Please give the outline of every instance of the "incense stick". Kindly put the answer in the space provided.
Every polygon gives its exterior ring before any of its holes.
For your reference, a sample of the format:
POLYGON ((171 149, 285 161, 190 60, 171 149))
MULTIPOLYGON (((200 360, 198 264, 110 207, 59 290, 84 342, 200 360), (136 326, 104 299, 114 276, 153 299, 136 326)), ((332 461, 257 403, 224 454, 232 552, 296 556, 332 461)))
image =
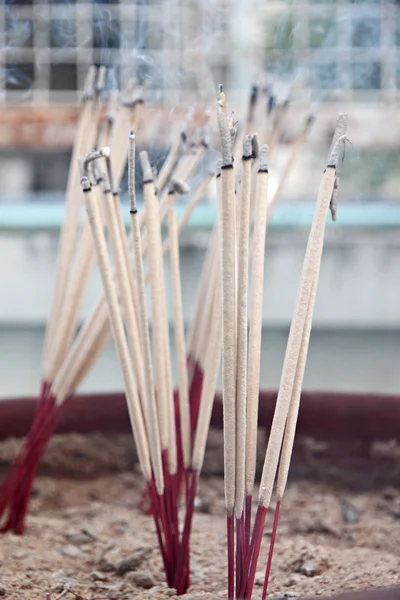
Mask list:
MULTIPOLYGON (((299 355, 294 379, 292 392, 280 457, 276 491, 277 499, 277 507, 274 518, 273 529, 267 563, 262 598, 265 600, 267 591, 278 522, 281 502, 285 491, 293 447, 300 403, 301 392, 306 364, 314 309, 320 269, 326 218, 331 203, 326 200, 321 209, 326 217, 321 230, 315 232, 315 253, 311 258, 315 272, 310 293, 307 313, 303 331, 299 355)), ((334 138, 334 144, 332 144, 327 168, 335 172, 334 183, 337 179, 336 175, 341 149, 345 140, 345 133, 347 126, 347 116, 340 115, 338 121, 334 138)), ((335 190, 335 182, 334 184, 332 194, 335 190)))
POLYGON ((179 237, 177 220, 176 215, 176 199, 178 194, 186 194, 189 190, 188 186, 182 182, 173 181, 170 190, 169 232, 171 273, 173 294, 175 330, 175 339, 178 375, 179 406, 180 410, 181 428, 182 447, 184 467, 189 467, 191 445, 190 434, 190 422, 188 388, 188 377, 186 361, 186 351, 184 327, 179 256, 179 237))
POLYGON ((220 210, 221 228, 221 265, 222 287, 223 327, 223 374, 224 434, 224 469, 225 501, 227 513, 228 587, 228 598, 233 598, 234 588, 234 543, 233 539, 234 531, 233 513, 235 501, 236 431, 236 276, 236 233, 234 195, 235 178, 233 165, 232 142, 231 132, 226 113, 226 99, 221 86, 217 104, 217 117, 221 140, 222 154, 220 210))
POLYGON ((136 203, 135 184, 135 137, 133 131, 129 137, 128 171, 131 229, 133 241, 138 307, 138 319, 140 331, 140 339, 143 351, 144 373, 144 397, 147 414, 147 429, 157 492, 161 496, 164 492, 164 483, 162 467, 160 437, 158 423, 157 408, 154 387, 153 373, 151 359, 151 350, 146 305, 144 276, 142 258, 140 225, 136 203))
POLYGON ((161 446, 163 453, 169 450, 169 415, 170 411, 168 405, 169 395, 167 374, 165 368, 166 353, 165 334, 165 314, 162 303, 165 296, 164 283, 164 275, 160 258, 159 246, 161 245, 160 232, 160 222, 157 202, 155 192, 153 176, 146 152, 141 152, 140 158, 143 174, 143 188, 146 211, 147 245, 150 274, 151 308, 152 313, 154 361, 155 367, 155 379, 161 446))
POLYGON ((81 200, 79 189, 79 172, 78 157, 84 153, 84 148, 89 150, 94 141, 93 132, 89 131, 89 123, 92 116, 92 104, 97 101, 94 89, 97 72, 96 67, 91 67, 86 80, 76 135, 72 152, 66 194, 66 210, 63 227, 61 233, 57 264, 56 278, 51 309, 46 330, 44 350, 43 366, 44 380, 48 380, 47 364, 52 353, 52 344, 67 283, 79 222, 79 208, 81 200))
POLYGON ((249 335, 248 364, 247 413, 246 420, 246 504, 246 541, 248 546, 250 537, 251 501, 253 490, 256 466, 257 429, 260 371, 262 328, 262 313, 264 278, 265 241, 267 222, 267 210, 266 212, 268 185, 268 146, 263 146, 261 150, 256 183, 256 199, 254 221, 253 248, 251 279, 250 330, 249 335))
POLYGON ((81 180, 82 189, 84 193, 89 222, 91 227, 96 253, 109 312, 110 322, 126 388, 127 402, 132 428, 137 448, 140 466, 146 481, 151 482, 151 469, 148 445, 145 431, 145 427, 131 367, 128 345, 125 335, 123 321, 119 306, 118 299, 105 239, 99 211, 92 194, 89 180, 85 176, 81 180))
POLYGON ((265 458, 259 493, 259 503, 256 520, 254 527, 250 551, 250 561, 248 565, 248 578, 245 597, 250 598, 253 585, 262 536, 266 512, 270 503, 281 450, 283 437, 290 405, 308 310, 317 267, 316 260, 319 250, 322 250, 322 242, 325 229, 326 216, 332 195, 336 174, 336 170, 344 140, 343 136, 338 140, 329 158, 328 166, 323 175, 318 196, 313 222, 310 233, 294 312, 290 330, 273 420, 265 458))

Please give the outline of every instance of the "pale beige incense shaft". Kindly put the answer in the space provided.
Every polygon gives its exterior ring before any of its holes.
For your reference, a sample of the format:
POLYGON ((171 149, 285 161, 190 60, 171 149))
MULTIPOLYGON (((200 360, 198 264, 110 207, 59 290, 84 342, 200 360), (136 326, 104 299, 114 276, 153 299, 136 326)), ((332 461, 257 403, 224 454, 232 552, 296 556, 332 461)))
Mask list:
MULTIPOLYGON (((208 298, 212 293, 212 283, 210 283, 210 275, 214 266, 217 255, 215 250, 219 242, 214 228, 210 239, 204 260, 199 282, 198 287, 195 311, 189 335, 188 347, 191 358, 198 357, 201 343, 200 339, 203 333, 202 325, 206 312, 208 316, 208 298)), ((218 270, 218 277, 220 275, 218 270)))
POLYGON ((166 360, 165 320, 165 312, 163 306, 165 295, 163 266, 161 261, 159 249, 161 245, 160 222, 157 200, 155 192, 153 177, 146 153, 142 152, 140 156, 144 180, 143 189, 146 212, 147 240, 147 251, 149 263, 152 322, 153 330, 153 351, 155 371, 155 380, 161 447, 163 451, 169 450, 169 398, 168 381, 165 364, 166 360))
MULTIPOLYGON (((94 252, 91 232, 87 219, 85 221, 76 252, 74 267, 70 275, 63 304, 59 317, 58 327, 53 336, 52 349, 52 354, 48 357, 45 374, 48 381, 53 381, 71 345, 77 329, 79 317, 88 285, 90 276, 94 262, 94 252)), ((109 156, 109 148, 105 147, 89 153, 82 161, 83 174, 87 174, 89 166, 95 161, 109 156)), ((100 188, 97 184, 91 192, 95 194, 97 203, 101 206, 103 200, 100 188)))
MULTIPOLYGON (((316 256, 318 252, 320 236, 324 234, 326 218, 335 182, 336 168, 330 166, 325 170, 320 186, 315 213, 307 247, 293 318, 290 329, 277 400, 266 453, 260 488, 259 503, 265 507, 269 506, 271 498, 289 407, 292 396, 294 382, 309 304, 316 271, 316 256)), ((336 150, 336 146, 331 154, 330 163, 337 165, 338 156, 332 156, 336 150)), ((342 147, 343 141, 340 137, 337 145, 342 147)))
MULTIPOLYGON (((79 368, 80 361, 83 360, 82 364, 89 364, 84 344, 87 335, 93 335, 91 343, 97 352, 96 356, 99 356, 110 339, 111 334, 108 322, 107 309, 104 295, 98 303, 78 334, 75 342, 65 358, 56 377, 57 381, 60 382, 66 377, 68 382, 67 389, 68 393, 75 390, 68 376, 71 371, 73 362, 78 360, 76 368, 79 368), (103 332, 104 328, 108 331, 108 338, 103 332), (101 338, 101 340, 96 340, 97 333, 101 338)), ((205 188, 202 183, 195 193, 190 205, 197 204, 201 197, 205 193, 205 188)), ((178 224, 178 231, 181 233, 189 217, 188 213, 189 207, 187 207, 178 224)), ((163 250, 163 254, 167 253, 169 249, 169 241, 167 237, 163 250)), ((125 230, 125 226, 121 222, 121 237, 125 230)), ((83 373, 83 366, 80 371, 83 373)), ((82 378, 79 382, 84 378, 82 374, 82 378)), ((139 221, 142 220, 138 217, 139 221)))
POLYGON ((311 331, 314 306, 317 288, 318 273, 314 279, 301 345, 293 388, 282 447, 278 471, 276 492, 277 500, 282 500, 285 491, 293 448, 302 387, 307 358, 309 342, 311 331))
POLYGON ((190 416, 188 386, 187 359, 185 339, 180 270, 179 247, 179 239, 178 226, 176 214, 176 205, 177 191, 187 193, 188 190, 179 189, 172 187, 170 195, 169 228, 170 252, 170 263, 172 282, 174 313, 176 357, 177 361, 178 381, 179 403, 181 428, 182 446, 184 466, 188 468, 190 461, 191 442, 190 437, 190 416))
POLYGON ((122 244, 118 213, 119 208, 116 208, 115 203, 119 201, 118 197, 114 196, 109 190, 105 190, 105 200, 107 220, 115 266, 116 274, 117 287, 123 311, 126 334, 131 354, 134 374, 137 385, 143 413, 145 416, 144 397, 144 383, 143 360, 141 349, 140 336, 131 290, 129 266, 125 263, 125 259, 122 244))
POLYGON ((149 453, 143 417, 137 393, 136 383, 133 375, 129 351, 124 329, 123 321, 119 305, 117 293, 100 215, 99 211, 90 189, 88 178, 82 178, 82 188, 85 194, 85 199, 89 222, 91 227, 95 249, 109 312, 110 322, 124 380, 128 407, 131 423, 137 448, 140 465, 144 476, 148 483, 151 478, 151 470, 149 453))
MULTIPOLYGON (((184 155, 178 164, 173 174, 173 179, 178 180, 189 181, 205 154, 207 149, 203 143, 196 151, 193 156, 184 155)), ((160 224, 163 225, 168 215, 168 190, 166 189, 160 194, 159 204, 160 224)), ((146 235, 142 235, 142 247, 144 256, 147 252, 147 239, 146 235)), ((145 223, 145 212, 142 215, 141 225, 145 223)))
POLYGON ((53 338, 57 329, 59 316, 65 293, 74 252, 76 237, 79 225, 81 194, 79 186, 79 169, 78 158, 88 150, 94 142, 91 124, 93 117, 93 104, 97 102, 94 91, 94 87, 97 70, 93 66, 89 71, 85 87, 85 91, 72 153, 66 193, 66 209, 62 231, 61 232, 57 263, 56 279, 50 314, 48 319, 44 349, 44 378, 47 379, 47 364, 52 353, 53 338))
MULTIPOLYGON (((301 393, 307 358, 314 309, 319 277, 323 245, 323 231, 317 240, 319 244, 315 256, 315 273, 303 335, 293 388, 285 431, 280 460, 277 481, 277 495, 278 501, 282 499, 286 486, 295 436, 301 393)), ((346 132, 347 122, 347 114, 346 117, 346 124, 343 126, 343 115, 339 115, 338 126, 335 133, 339 130, 342 135, 346 132)), ((336 136, 336 142, 341 136, 336 136)), ((336 147, 333 144, 332 151, 336 147)))
MULTIPOLYGON (((86 291, 90 273, 94 262, 94 254, 92 238, 89 224, 86 220, 83 228, 79 245, 79 251, 76 261, 77 265, 70 277, 69 284, 66 291, 66 298, 64 302, 64 306, 60 311, 58 327, 55 335, 53 339, 53 351, 47 362, 46 369, 46 380, 53 381, 71 345, 76 330, 81 309, 86 291)), ((95 188, 93 191, 97 196, 99 189, 95 188)))
POLYGON ((230 132, 226 112, 226 101, 225 96, 221 90, 217 104, 217 116, 220 133, 222 152, 220 215, 221 245, 222 308, 223 316, 223 393, 224 415, 224 467, 225 501, 228 514, 233 514, 235 498, 236 434, 236 232, 234 195, 235 175, 233 165, 233 158, 230 132))
POLYGON ((256 182, 256 196, 254 220, 253 245, 253 253, 251 267, 250 320, 248 359, 247 417, 246 422, 246 495, 252 495, 256 468, 256 456, 259 394, 262 328, 264 273, 265 243, 267 223, 268 168, 268 147, 262 146, 256 182))
POLYGON ((180 152, 181 154, 183 144, 185 143, 186 137, 186 133, 185 129, 183 129, 171 147, 166 158, 158 175, 156 179, 156 185, 157 189, 161 191, 165 186, 179 158, 180 152))
MULTIPOLYGON (((195 355, 201 367, 204 368, 205 360, 209 346, 209 334, 214 312, 214 307, 216 300, 216 294, 218 286, 220 286, 220 265, 218 264, 219 256, 219 251, 216 244, 214 244, 215 248, 213 255, 213 261, 206 270, 207 278, 205 289, 205 296, 199 298, 198 302, 199 306, 199 318, 197 342, 195 355)), ((216 242, 218 240, 216 235, 216 242)))
MULTIPOLYGON (((214 173, 209 173, 205 178, 199 185, 191 197, 189 201, 186 205, 183 213, 178 223, 178 236, 182 233, 189 221, 192 214, 202 198, 203 198, 207 190, 210 183, 214 177, 214 173)), ((169 252, 170 248, 170 239, 169 234, 163 243, 163 254, 165 255, 169 252)))
POLYGON ((140 224, 136 203, 135 184, 135 137, 133 131, 129 137, 128 170, 128 179, 130 208, 131 230, 133 242, 133 259, 135 263, 138 310, 138 319, 140 331, 140 341, 142 346, 144 369, 144 396, 147 418, 147 433, 149 441, 150 451, 156 486, 158 494, 162 495, 164 491, 164 484, 161 455, 160 435, 159 431, 152 365, 150 339, 146 305, 144 273, 143 269, 140 224))
POLYGON ((212 326, 209 337, 209 346, 207 354, 205 358, 204 375, 200 404, 199 415, 197 424, 191 465, 194 471, 200 472, 203 464, 207 438, 217 384, 220 365, 223 338, 222 323, 221 296, 220 281, 217 281, 217 287, 215 293, 215 300, 213 313, 212 326))
POLYGON ((109 328, 107 306, 106 301, 99 303, 86 322, 77 336, 62 364, 54 380, 52 389, 55 394, 59 404, 71 393, 75 391, 76 387, 81 381, 79 378, 84 367, 90 363, 89 355, 93 356, 93 351, 97 350, 98 354, 102 351, 109 340, 110 326, 109 328), (108 339, 101 344, 102 339, 102 332, 104 329, 108 331, 108 339))
POLYGON ((248 317, 247 313, 248 291, 248 271, 250 212, 251 179, 252 157, 252 135, 246 135, 243 141, 242 178, 241 193, 239 199, 238 222, 238 276, 237 341, 237 368, 236 391, 236 480, 235 513, 236 518, 240 518, 243 511, 245 491, 245 466, 246 444, 246 409, 247 387, 247 337, 248 317))

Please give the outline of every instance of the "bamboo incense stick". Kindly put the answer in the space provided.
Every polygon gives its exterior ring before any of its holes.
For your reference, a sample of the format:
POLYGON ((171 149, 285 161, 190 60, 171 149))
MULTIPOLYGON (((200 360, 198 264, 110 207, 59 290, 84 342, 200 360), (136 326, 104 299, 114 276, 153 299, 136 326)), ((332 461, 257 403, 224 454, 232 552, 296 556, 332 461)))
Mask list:
MULTIPOLYGON (((307 315, 309 300, 315 274, 315 266, 312 260, 316 250, 315 232, 324 231, 326 216, 324 208, 327 202, 327 211, 333 192, 337 163, 327 166, 323 176, 318 197, 314 220, 310 235, 291 327, 287 347, 273 422, 271 427, 270 438, 267 449, 260 489, 260 504, 267 507, 270 501, 275 474, 290 400, 293 387, 294 373, 297 364, 305 321, 307 315)), ((341 141, 336 143, 340 146, 344 143, 340 137, 341 141)), ((334 160, 336 156, 331 154, 330 160, 334 160)))
POLYGON ((152 171, 148 160, 147 153, 141 152, 140 157, 143 174, 143 184, 146 213, 148 259, 149 263, 152 319, 153 327, 153 346, 154 352, 156 395, 157 401, 161 446, 162 452, 167 453, 170 447, 170 431, 169 426, 170 416, 168 378, 165 365, 166 361, 166 326, 165 322, 166 312, 162 304, 165 297, 164 278, 161 255, 160 221, 152 171))
POLYGON ((237 324, 236 379, 236 446, 235 505, 234 509, 236 520, 236 597, 241 587, 244 573, 241 560, 245 552, 244 519, 245 475, 246 433, 247 368, 247 339, 248 317, 247 313, 248 291, 248 264, 250 213, 251 178, 252 166, 251 162, 253 157, 252 135, 246 135, 243 141, 242 174, 241 194, 238 200, 238 264, 237 287, 237 324))
MULTIPOLYGON (((214 178, 214 173, 210 172, 199 185, 185 206, 184 211, 181 217, 178 222, 177 227, 178 236, 182 233, 189 221, 195 209, 201 200, 204 196, 211 182, 214 178)), ((163 243, 163 254, 166 255, 170 250, 170 238, 169 234, 163 243)))
MULTIPOLYGON (((322 209, 325 214, 325 220, 323 228, 316 232, 316 247, 315 254, 312 259, 315 272, 309 299, 309 303, 294 380, 293 387, 282 446, 279 464, 276 493, 277 499, 277 506, 274 517, 273 529, 268 556, 262 598, 265 600, 267 592, 269 578, 276 535, 281 504, 286 486, 294 441, 300 402, 301 392, 306 364, 314 309, 322 255, 326 216, 332 201, 330 203, 326 202, 322 209)), ((334 169, 336 174, 347 127, 347 115, 341 114, 338 119, 334 140, 334 144, 332 144, 327 168, 334 169)), ((338 189, 335 183, 332 194, 338 189)), ((335 215, 331 214, 334 221, 335 215)))
POLYGON ((261 150, 256 183, 256 195, 254 223, 253 246, 254 250, 252 258, 250 305, 250 324, 248 358, 248 374, 246 428, 246 478, 245 482, 246 488, 246 541, 249 545, 250 535, 251 505, 256 467, 256 452, 258 409, 262 329, 262 313, 264 278, 265 236, 266 238, 267 217, 268 167, 268 146, 263 146, 261 150))
POLYGON ((288 342, 284 361, 278 395, 265 458, 259 493, 259 505, 250 548, 251 559, 245 597, 250 598, 256 569, 266 512, 270 503, 281 450, 283 437, 290 405, 303 336, 316 270, 316 257, 322 248, 321 241, 324 235, 326 218, 334 187, 337 167, 344 141, 344 135, 338 139, 332 151, 320 185, 313 222, 310 233, 294 312, 289 334, 288 342))
POLYGON ((169 230, 170 250, 170 257, 174 310, 176 356, 177 360, 178 376, 179 407, 180 411, 183 461, 185 468, 189 467, 191 446, 190 433, 190 421, 188 387, 188 377, 186 361, 186 351, 184 327, 179 255, 179 240, 178 225, 176 215, 176 200, 178 194, 187 194, 190 188, 183 182, 177 181, 173 181, 171 185, 170 192, 169 230))
POLYGON ((221 86, 217 104, 217 117, 221 140, 222 154, 220 214, 221 222, 221 265, 222 287, 223 327, 223 369, 224 441, 224 469, 225 501, 227 513, 228 583, 228 599, 233 598, 234 590, 234 523, 233 516, 235 500, 236 434, 236 285, 236 233, 234 195, 235 177, 233 165, 232 138, 226 111, 226 99, 221 86))
MULTIPOLYGON (((70 276, 61 312, 59 316, 58 328, 53 337, 52 350, 52 355, 48 357, 46 380, 52 382, 71 344, 75 334, 81 309, 89 281, 89 276, 94 263, 94 252, 92 238, 89 225, 86 219, 78 244, 76 260, 76 267, 72 272, 70 276)), ((90 153, 88 160, 83 163, 83 169, 87 177, 89 164, 98 158, 107 156, 109 152, 109 148, 104 148, 100 150, 90 153)), ((100 189, 97 185, 93 190, 99 203, 101 199, 101 193, 100 189)))
POLYGON ((79 172, 78 157, 84 154, 84 148, 88 150, 94 141, 93 133, 90 129, 90 121, 92 117, 93 103, 97 102, 94 91, 97 70, 94 66, 89 70, 85 85, 78 125, 73 147, 66 193, 66 212, 63 227, 61 233, 57 264, 56 279, 51 310, 47 323, 44 351, 44 379, 48 381, 47 364, 52 352, 51 346, 56 329, 62 302, 68 280, 68 276, 74 250, 74 246, 79 223, 79 208, 80 204, 79 181, 79 172))
POLYGON ((137 289, 138 317, 140 332, 140 339, 143 351, 144 373, 144 403, 147 409, 147 428, 157 493, 161 496, 164 492, 164 483, 162 466, 160 437, 157 412, 151 356, 151 350, 146 305, 144 271, 143 270, 141 240, 140 225, 136 203, 135 182, 135 136, 132 131, 129 137, 128 170, 128 180, 130 207, 131 229, 133 242, 136 280, 137 289))
POLYGON ((151 469, 149 452, 142 412, 137 394, 135 381, 131 367, 128 345, 125 335, 123 321, 118 301, 118 297, 108 253, 99 211, 91 191, 90 183, 87 177, 83 177, 81 183, 84 194, 89 221, 93 235, 93 239, 108 307, 111 327, 124 379, 129 413, 133 432, 137 448, 140 466, 146 481, 151 482, 151 469))
MULTIPOLYGON (((81 349, 82 336, 93 335, 91 343, 96 349, 98 357, 110 339, 110 328, 109 328, 105 298, 103 297, 97 304, 88 320, 83 326, 77 337, 76 342, 70 350, 64 361, 56 378, 58 382, 54 389, 59 389, 60 383, 67 374, 71 373, 72 365, 76 359, 78 363, 82 360, 82 367, 80 383, 87 374, 84 369, 84 364, 90 364, 87 359, 86 351, 81 349), (102 343, 96 341, 96 332, 100 337, 103 331, 102 327, 109 331, 108 338, 104 333, 102 336, 102 343), (77 356, 73 355, 77 352, 77 356)), ((179 234, 181 233, 189 217, 186 210, 179 222, 178 227, 179 234)), ((193 198, 193 204, 197 203, 204 189, 201 184, 197 193, 196 191, 193 198)), ((169 241, 167 237, 163 250, 163 254, 167 254, 169 241)), ((70 381, 67 386, 68 392, 74 391, 76 389, 70 381)), ((79 364, 75 366, 78 368, 79 364)), ((65 394, 62 398, 64 400, 65 394)))
POLYGON ((232 515, 234 507, 235 489, 235 458, 236 436, 236 391, 235 370, 236 348, 235 330, 236 314, 235 264, 236 260, 235 233, 234 182, 234 175, 231 140, 226 111, 226 103, 225 94, 220 90, 217 106, 217 114, 222 146, 221 191, 221 271, 223 280, 222 287, 223 322, 223 342, 224 364, 223 374, 224 402, 224 425, 225 467, 225 498, 228 514, 232 515))
POLYGON ((285 491, 289 469, 294 440, 301 394, 302 383, 305 370, 310 336, 311 332, 313 311, 315 302, 319 270, 318 266, 318 271, 315 276, 312 288, 299 356, 293 388, 292 396, 286 425, 278 472, 276 493, 277 501, 274 517, 273 526, 265 574, 262 596, 262 600, 266 598, 274 548, 282 499, 285 491))
MULTIPOLYGON (((119 295, 123 312, 127 339, 131 354, 134 374, 138 389, 141 402, 142 411, 145 418, 146 412, 143 404, 145 396, 143 362, 138 324, 135 309, 134 299, 131 292, 132 288, 130 281, 131 274, 130 265, 126 264, 121 232, 119 221, 119 199, 117 194, 111 194, 111 189, 108 184, 106 190, 104 190, 108 229, 109 229, 111 245, 114 259, 119 295)), ((126 237, 124 230, 123 235, 126 237)))
POLYGON ((156 186, 158 190, 162 190, 165 186, 172 172, 175 167, 181 153, 182 148, 185 144, 187 140, 187 127, 188 123, 187 122, 180 132, 179 135, 173 144, 170 149, 159 173, 156 179, 156 186))

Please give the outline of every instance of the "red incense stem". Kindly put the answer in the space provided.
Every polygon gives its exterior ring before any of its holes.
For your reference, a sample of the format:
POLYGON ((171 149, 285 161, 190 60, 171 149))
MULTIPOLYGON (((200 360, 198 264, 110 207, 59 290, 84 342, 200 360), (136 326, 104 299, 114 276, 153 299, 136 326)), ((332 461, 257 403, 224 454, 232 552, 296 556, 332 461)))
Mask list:
POLYGON ((252 495, 248 495, 246 496, 245 507, 245 532, 246 554, 246 558, 248 554, 250 547, 250 543, 251 521, 252 498, 252 495))
POLYGON ((176 572, 175 587, 179 596, 186 591, 185 585, 188 581, 189 571, 189 564, 188 564, 190 548, 190 538, 194 509, 195 498, 198 478, 198 472, 194 470, 191 474, 191 478, 189 488, 186 514, 179 554, 176 572))
POLYGON ((236 517, 236 598, 240 597, 239 596, 239 592, 241 587, 241 569, 240 567, 241 563, 241 559, 243 551, 240 535, 240 519, 236 517))
POLYGON ((244 514, 243 512, 241 518, 236 518, 236 598, 239 598, 242 588, 245 575, 246 563, 246 547, 245 543, 244 522, 244 514))
POLYGON ((170 568, 168 562, 168 558, 166 554, 165 545, 162 538, 162 531, 160 523, 160 518, 158 508, 158 498, 155 485, 154 477, 153 475, 152 481, 149 483, 147 488, 151 504, 152 502, 152 512, 154 519, 159 546, 162 555, 164 567, 165 572, 168 573, 170 568))
POLYGON ((252 593, 258 560, 259 556, 267 510, 264 506, 259 506, 257 510, 256 521, 255 521, 249 555, 250 561, 248 560, 249 567, 248 574, 248 578, 246 586, 246 592, 244 596, 245 600, 250 600, 252 593))
MULTIPOLYGON (((53 409, 50 400, 43 395, 48 393, 48 384, 42 384, 42 394, 38 403, 38 408, 32 425, 23 445, 13 463, 8 474, 0 488, 0 517, 2 516, 11 500, 14 504, 16 499, 12 500, 20 487, 26 470, 26 466, 35 456, 35 450, 43 430, 48 424, 49 415, 51 416, 53 409)), ((0 531, 3 532, 13 528, 14 520, 12 516, 13 508, 10 508, 10 515, 6 523, 0 531)))
POLYGON ((227 548, 228 570, 228 600, 234 600, 234 576, 235 566, 234 562, 235 558, 234 539, 234 516, 229 514, 227 516, 227 548))
POLYGON ((158 496, 158 511, 163 532, 164 532, 166 555, 168 562, 168 568, 166 569, 167 581, 169 587, 172 587, 173 583, 173 579, 171 559, 172 553, 169 532, 168 521, 165 507, 166 503, 165 493, 158 496))
POLYGON ((30 429, 22 446, 14 460, 7 475, 2 483, 0 487, 0 518, 6 508, 15 485, 19 480, 21 467, 25 460, 30 450, 32 442, 32 438, 36 435, 36 432, 42 422, 46 407, 46 398, 48 391, 50 385, 46 382, 42 382, 41 394, 38 401, 37 411, 30 429))
POLYGON ((268 584, 270 573, 275 542, 279 518, 280 507, 281 503, 279 499, 276 505, 275 514, 274 516, 272 533, 270 543, 265 576, 262 595, 262 600, 265 600, 267 595, 268 584))
POLYGON ((36 429, 35 434, 29 441, 29 450, 19 468, 19 477, 15 479, 13 489, 9 499, 11 501, 10 514, 8 519, 1 531, 5 532, 9 530, 13 530, 18 534, 22 535, 24 531, 29 502, 34 481, 39 464, 47 446, 54 433, 69 402, 70 398, 66 399, 62 406, 55 408, 55 398, 50 396, 47 400, 46 405, 47 409, 40 424, 36 429))

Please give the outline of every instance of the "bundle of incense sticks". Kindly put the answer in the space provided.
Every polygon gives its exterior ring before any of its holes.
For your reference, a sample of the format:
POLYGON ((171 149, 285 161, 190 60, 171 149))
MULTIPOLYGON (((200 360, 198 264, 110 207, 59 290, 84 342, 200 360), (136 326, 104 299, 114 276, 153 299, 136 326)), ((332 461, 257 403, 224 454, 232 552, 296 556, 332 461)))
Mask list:
MULTIPOLYGON (((227 496, 238 515, 243 514, 245 494, 247 333, 247 286, 251 222, 255 220, 253 236, 254 270, 254 296, 258 298, 259 308, 253 329, 260 332, 263 264, 266 225, 275 199, 268 205, 267 191, 268 177, 266 145, 259 151, 257 135, 245 135, 243 142, 243 156, 240 176, 235 183, 232 148, 237 134, 233 118, 229 118, 223 142, 222 162, 217 169, 217 194, 219 198, 220 223, 213 232, 205 260, 191 335, 189 361, 186 352, 183 320, 176 207, 176 197, 189 191, 181 170, 177 169, 169 181, 167 194, 159 194, 147 153, 139 153, 142 171, 145 218, 141 219, 136 202, 135 187, 135 135, 131 133, 129 139, 129 185, 133 266, 127 258, 128 241, 121 223, 119 200, 112 184, 112 153, 106 147, 90 155, 97 163, 97 172, 101 172, 99 164, 104 160, 105 170, 101 178, 106 199, 106 227, 109 231, 111 249, 107 246, 100 205, 87 172, 82 172, 81 182, 96 254, 105 293, 105 302, 123 376, 133 433, 150 503, 168 584, 183 595, 190 584, 190 538, 197 484, 203 462, 212 408, 219 371, 222 347, 226 340, 224 333, 230 325, 231 344, 224 347, 225 356, 238 363, 238 371, 224 372, 224 381, 237 391, 236 413, 241 415, 241 424, 237 428, 231 412, 225 410, 225 447, 234 449, 237 460, 234 465, 226 461, 227 496), (167 248, 170 252, 172 286, 174 309, 175 352, 178 374, 177 390, 174 395, 164 279, 163 250, 167 248), (143 262, 146 248, 151 304, 152 342, 151 346, 145 296, 146 277, 143 262), (258 158, 257 191, 253 208, 251 204, 252 168, 258 158), (163 244, 162 225, 164 216, 168 216, 169 238, 163 244), (179 502, 183 494, 184 520, 180 529, 178 516, 179 502), (232 486, 230 477, 236 470, 241 472, 240 486, 232 486), (220 279, 233 283, 230 297, 220 279), (223 200, 228 190, 232 203, 227 207, 223 200)), ((233 519, 229 516, 228 541, 231 580, 233 571, 233 519)), ((237 517, 239 525, 238 545, 245 550, 244 520, 237 517)), ((253 333, 252 346, 260 345, 260 337, 253 333)), ((218 110, 218 119, 221 129, 225 111, 218 110)))
POLYGON ((268 174, 265 147, 261 153, 257 180, 253 240, 249 345, 247 347, 247 317, 249 238, 249 217, 251 174, 250 162, 254 157, 254 136, 244 136, 241 170, 242 185, 239 194, 235 188, 235 174, 232 139, 232 125, 226 111, 226 98, 221 88, 217 106, 222 152, 220 195, 220 235, 221 277, 223 316, 223 390, 224 424, 225 494, 227 517, 228 590, 228 598, 251 598, 261 544, 266 513, 271 501, 276 477, 276 495, 277 501, 262 597, 266 596, 281 503, 284 495, 295 434, 301 390, 305 368, 320 267, 327 214, 331 206, 332 218, 336 220, 337 171, 346 140, 347 116, 343 114, 339 117, 326 168, 323 174, 308 242, 287 346, 274 416, 267 448, 260 486, 257 515, 252 529, 251 514, 255 470, 262 317, 262 305, 265 234, 269 211, 265 203, 268 174))
MULTIPOLYGON (((101 203, 106 196, 103 176, 96 168, 96 158, 113 156, 112 170, 107 175, 115 198, 118 192, 115 183, 120 181, 126 165, 128 146, 126 131, 135 126, 140 116, 140 109, 143 102, 141 89, 130 85, 121 102, 117 102, 116 93, 111 94, 106 112, 101 105, 101 93, 105 84, 106 70, 92 68, 88 75, 72 155, 67 192, 65 221, 61 236, 55 292, 47 329, 44 353, 43 382, 36 415, 30 431, 8 474, 0 487, 0 516, 1 532, 13 531, 23 534, 32 486, 40 459, 60 420, 71 396, 86 376, 111 337, 105 299, 101 298, 78 333, 78 323, 85 294, 94 263, 95 254, 89 225, 87 221, 80 227, 82 198, 79 183, 80 167, 91 180, 94 193, 101 203), (104 142, 110 143, 110 150, 95 150, 104 142)), ((163 200, 161 206, 162 220, 166 220, 169 202, 167 183, 172 175, 190 180, 208 150, 207 119, 205 115, 204 128, 192 144, 185 144, 190 123, 186 123, 170 151, 156 182, 163 200)), ((209 174, 205 176, 193 193, 178 224, 178 235, 182 232, 196 206, 204 195, 213 176, 209 174)), ((125 260, 130 261, 130 249, 126 243, 123 248, 125 260)), ((168 253, 171 245, 168 238, 164 242, 163 254, 168 253)), ((119 226, 123 229, 122 219, 119 226)))
MULTIPOLYGON (((143 176, 143 189, 146 231, 142 233, 141 216, 137 208, 135 190, 135 137, 133 131, 129 137, 129 187, 133 264, 128 260, 125 250, 129 245, 125 230, 121 225, 121 210, 117 193, 113 193, 110 181, 112 155, 108 148, 98 149, 95 160, 105 162, 105 172, 102 176, 104 193, 106 200, 106 226, 110 234, 110 250, 107 245, 100 204, 87 173, 83 171, 81 180, 92 238, 101 275, 110 325, 124 380, 127 402, 140 465, 149 495, 159 544, 168 584, 183 595, 190 583, 189 554, 190 535, 198 473, 201 469, 218 374, 221 350, 221 327, 209 336, 208 348, 214 359, 205 373, 205 382, 202 392, 195 437, 191 437, 189 388, 186 358, 178 241, 180 225, 176 215, 176 203, 178 195, 188 193, 189 189, 184 179, 176 177, 170 178, 166 198, 160 201, 152 169, 146 152, 139 153, 143 176), (178 388, 175 401, 171 367, 171 354, 165 292, 163 255, 165 248, 169 248, 174 308, 175 352, 178 368, 178 388), (150 341, 148 317, 145 297, 146 277, 144 266, 144 246, 146 247, 151 300, 152 346, 150 341), (179 529, 178 508, 182 492, 186 509, 183 527, 179 529), (162 233, 163 213, 168 214, 169 236, 163 243, 162 233)), ((217 302, 214 316, 220 320, 221 306, 217 302)))

